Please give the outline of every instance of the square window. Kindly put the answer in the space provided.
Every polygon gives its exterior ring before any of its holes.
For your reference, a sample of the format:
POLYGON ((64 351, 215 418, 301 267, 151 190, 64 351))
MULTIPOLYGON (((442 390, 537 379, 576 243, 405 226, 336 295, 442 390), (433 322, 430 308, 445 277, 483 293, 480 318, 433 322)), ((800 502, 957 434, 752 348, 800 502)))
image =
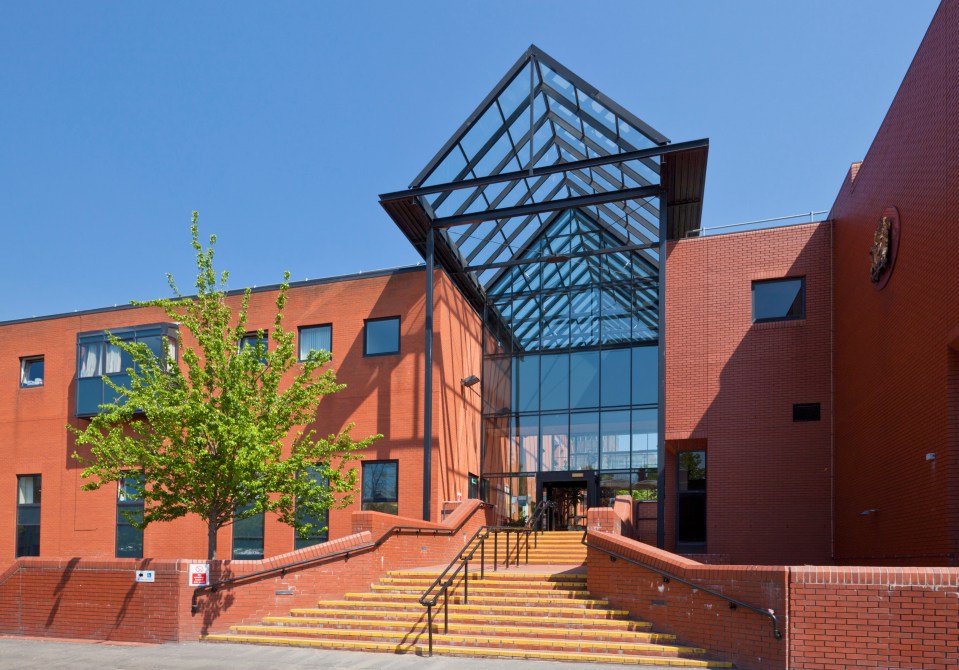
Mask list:
POLYGON ((757 281, 752 282, 752 314, 754 323, 805 319, 805 277, 757 281))
POLYGON ((306 360, 310 352, 314 350, 332 353, 332 327, 329 323, 324 325, 301 327, 299 330, 299 350, 298 357, 300 361, 306 360))
POLYGON ((400 316, 377 319, 365 320, 364 325, 364 356, 372 356, 398 354, 400 350, 400 316))
POLYGON ((44 382, 44 360, 43 356, 26 357, 21 359, 21 386, 26 388, 43 386, 44 382))
POLYGON ((398 514, 398 461, 363 461, 362 466, 362 509, 393 514, 398 514))

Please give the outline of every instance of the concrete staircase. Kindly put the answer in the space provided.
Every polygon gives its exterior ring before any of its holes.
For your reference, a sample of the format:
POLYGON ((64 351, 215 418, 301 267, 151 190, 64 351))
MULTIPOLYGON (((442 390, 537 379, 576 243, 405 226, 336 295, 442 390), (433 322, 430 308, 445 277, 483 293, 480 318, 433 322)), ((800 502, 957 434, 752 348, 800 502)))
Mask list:
MULTIPOLYGON (((573 544, 579 542, 579 533, 558 533, 541 536, 535 555, 542 563, 534 564, 534 548, 530 547, 530 564, 493 571, 490 562, 483 580, 473 571, 480 566, 471 564, 468 605, 463 603, 463 581, 455 583, 450 593, 448 634, 444 634, 442 598, 433 612, 433 653, 439 655, 518 658, 646 665, 665 667, 732 667, 729 663, 706 660, 704 649, 678 645, 672 635, 653 632, 649 623, 631 619, 627 611, 612 609, 604 599, 594 597, 586 590, 585 549, 580 553, 573 544)), ((261 624, 232 626, 230 633, 205 636, 206 641, 252 643, 424 654, 428 653, 426 609, 417 601, 440 573, 440 569, 390 572, 365 593, 347 593, 343 600, 319 601, 316 608, 293 609, 288 616, 265 617, 261 624)))

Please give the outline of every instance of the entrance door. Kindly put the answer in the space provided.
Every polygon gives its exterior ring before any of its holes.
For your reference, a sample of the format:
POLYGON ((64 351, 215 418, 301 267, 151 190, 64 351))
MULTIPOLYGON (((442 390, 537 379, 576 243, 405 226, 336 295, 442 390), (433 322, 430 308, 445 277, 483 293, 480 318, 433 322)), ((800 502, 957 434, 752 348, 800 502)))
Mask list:
POLYGON ((547 530, 582 530, 586 523, 587 497, 587 487, 585 482, 556 482, 545 484, 544 488, 545 498, 555 504, 547 521, 547 530))
POLYGON ((594 471, 582 471, 580 472, 542 472, 537 475, 537 489, 544 499, 556 503, 551 514, 547 516, 547 530, 583 530, 586 526, 586 515, 588 507, 598 505, 598 477, 594 471))
POLYGON ((678 552, 697 553, 704 553, 706 549, 706 452, 702 451, 680 452, 677 456, 678 465, 677 490, 677 548, 678 552))

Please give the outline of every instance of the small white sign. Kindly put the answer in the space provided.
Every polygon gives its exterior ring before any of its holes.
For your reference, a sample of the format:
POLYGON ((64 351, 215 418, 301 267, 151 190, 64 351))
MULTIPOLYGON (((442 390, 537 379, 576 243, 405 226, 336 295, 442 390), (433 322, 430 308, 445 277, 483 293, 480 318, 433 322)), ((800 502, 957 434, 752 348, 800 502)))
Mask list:
POLYGON ((155 580, 155 571, 151 570, 136 570, 136 576, 135 581, 138 582, 153 583, 155 580))
POLYGON ((190 564, 189 569, 189 585, 193 587, 208 586, 209 584, 209 565, 205 563, 201 563, 199 564, 190 564))

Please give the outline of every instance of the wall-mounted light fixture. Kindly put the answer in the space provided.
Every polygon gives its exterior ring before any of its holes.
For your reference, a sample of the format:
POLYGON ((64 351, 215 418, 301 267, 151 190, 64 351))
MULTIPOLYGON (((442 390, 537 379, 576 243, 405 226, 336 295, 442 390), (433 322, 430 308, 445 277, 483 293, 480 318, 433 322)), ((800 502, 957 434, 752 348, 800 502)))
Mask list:
POLYGON ((862 516, 870 516, 870 515, 878 513, 879 510, 875 508, 869 508, 859 513, 861 517, 862 516))
POLYGON ((927 453, 925 456, 925 460, 928 461, 934 461, 936 458, 936 453, 927 453))
POLYGON ((479 377, 475 375, 471 375, 461 380, 461 385, 465 387, 471 387, 480 382, 481 381, 479 377))

